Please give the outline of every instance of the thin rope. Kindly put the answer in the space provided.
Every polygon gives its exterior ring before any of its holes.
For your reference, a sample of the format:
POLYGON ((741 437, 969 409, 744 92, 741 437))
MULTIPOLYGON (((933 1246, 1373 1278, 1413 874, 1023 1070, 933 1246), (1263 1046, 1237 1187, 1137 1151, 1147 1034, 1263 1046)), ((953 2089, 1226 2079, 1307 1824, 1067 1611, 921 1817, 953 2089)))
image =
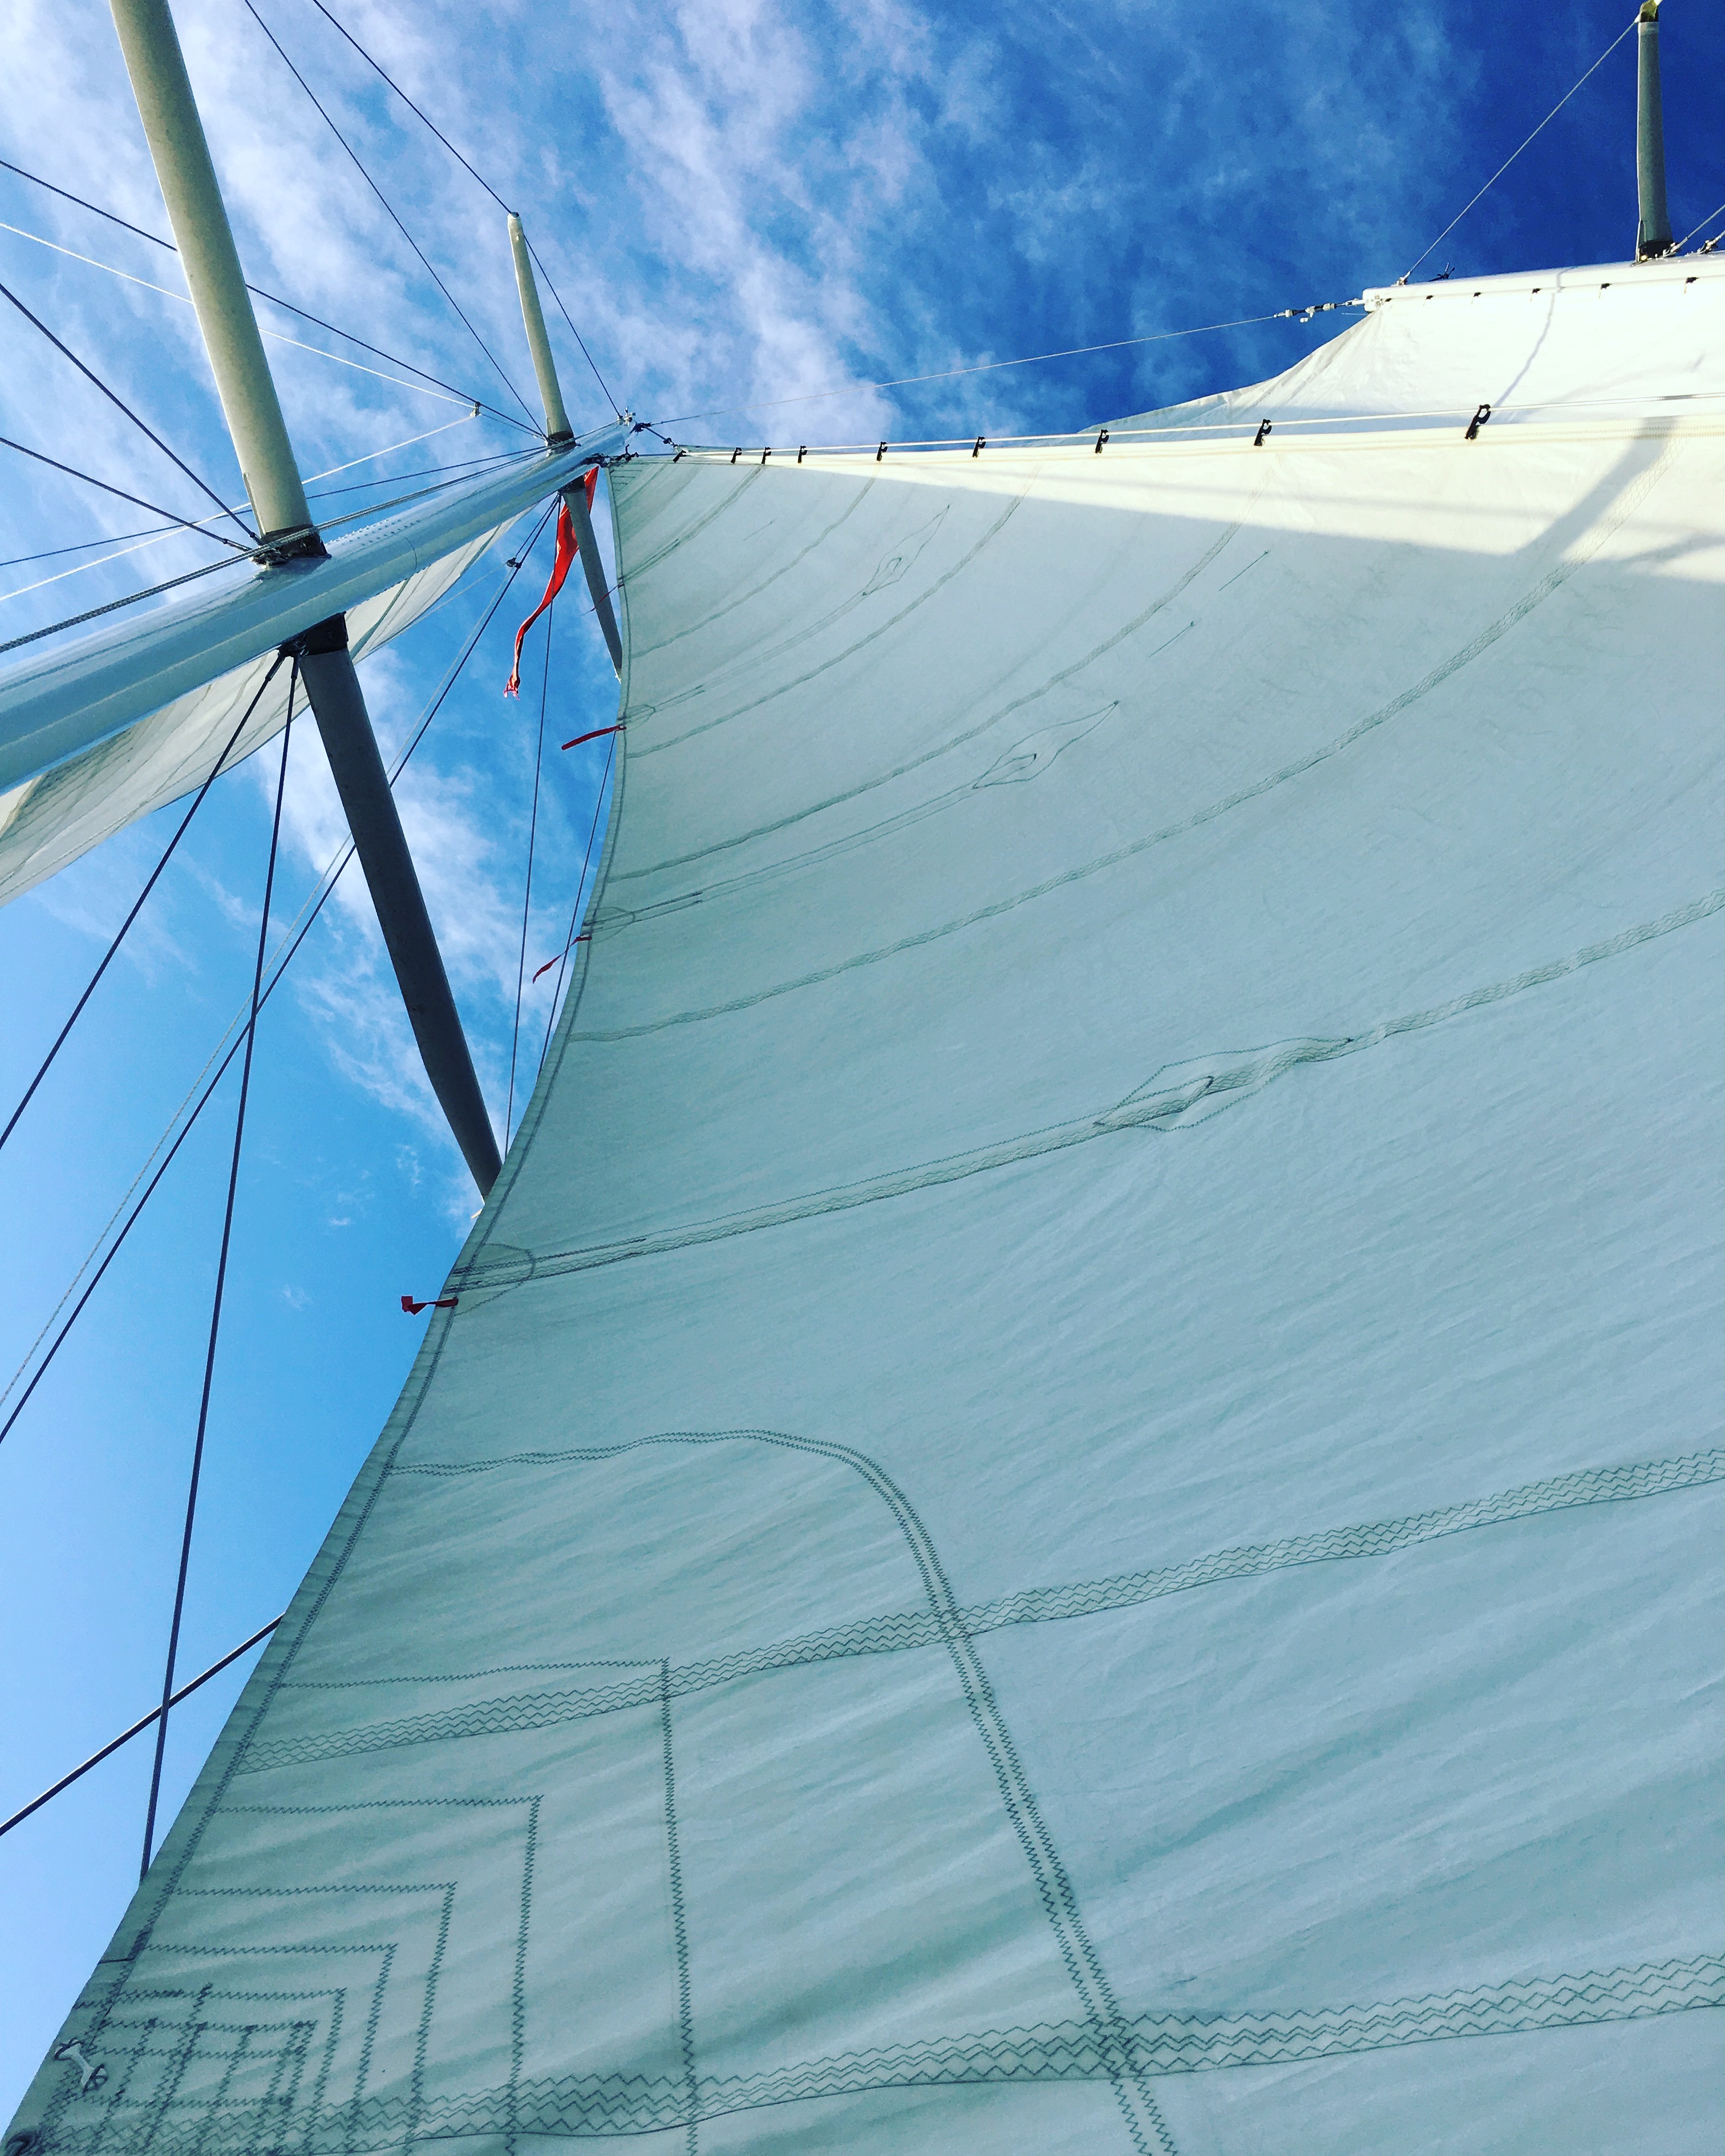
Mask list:
POLYGON ((536 819, 540 795, 548 691, 548 675, 555 606, 547 610, 544 659, 524 895, 517 983, 511 1040, 511 1051, 505 1131, 505 1152, 508 1150, 512 1131, 512 1111, 525 974, 525 967, 536 836, 536 819))
POLYGON ((312 0, 312 4, 397 95, 407 105, 500 208, 511 214, 511 208, 422 109, 402 88, 321 0, 312 0))
POLYGON ((1418 268, 1481 199, 1587 81, 1636 27, 1640 15, 1632 19, 1489 179, 1414 261, 1399 282, 1406 283, 1418 268))
MULTIPOLYGON (((162 1712, 158 1705, 0 1824, 0 1835, 4 1835, 158 1720, 162 1712)), ((233 1663, 269 1637, 283 1620, 279 1615, 175 1691, 169 1704, 176 1707, 233 1663)))
POLYGON ((1674 254, 1679 254, 1725 210, 1725 203, 1722 203, 1716 209, 1707 215, 1679 242, 1672 250, 1674 254))
POLYGON ((257 11, 252 0, 244 0, 247 9, 321 116, 384 209, 506 387, 531 423, 532 413, 508 375, 411 234, 360 158, 257 11))
MULTIPOLYGON (((223 1033, 93 1245, 0 1394, 0 1403, 11 1394, 41 1344, 164 1145, 169 1149, 97 1266, 95 1274, 44 1354, 0 1431, 3 1444, 16 1423, 240 1049, 238 1039, 223 1056, 223 1045, 246 1018, 244 1007, 223 1033), (205 1089, 187 1114, 201 1084, 205 1089), (176 1137, 173 1129, 182 1116, 186 1118, 176 1137)), ((281 940, 261 1002, 267 1004, 354 855, 351 839, 337 850, 315 891, 281 940)), ((456 661, 389 775, 392 788, 421 741, 506 594, 552 512, 548 507, 456 661)))
POLYGON ((875 390, 885 390, 1061 359, 1132 347, 1306 316, 1352 303, 1332 301, 1314 308, 1286 308, 1255 316, 997 362, 982 362, 909 377, 852 383, 821 391, 747 405, 657 419, 654 425, 673 426, 713 418, 779 408, 875 390))
POLYGON ((283 661, 278 654, 217 760, 146 882, 0 1135, 0 1148, 3 1148, 94 993, 223 767, 283 661))
POLYGON ((606 762, 596 797, 593 818, 572 915, 568 937, 562 953, 536 1074, 542 1070, 555 1022, 570 953, 573 948, 578 925, 582 916, 583 899, 601 807, 604 800, 616 745, 616 733, 614 728, 608 742, 606 762))
POLYGON ((610 391, 580 332, 530 238, 526 242, 529 253, 583 356, 608 404, 620 421, 624 416, 622 408, 610 391))
MULTIPOLYGON (((321 0, 312 0, 312 4, 434 136, 506 215, 516 213, 429 116, 392 78, 371 53, 354 36, 321 0)), ((611 409, 620 419, 622 409, 610 391, 530 239, 527 243, 530 255, 545 281, 611 409)))
MULTIPOLYGON (((466 401, 480 403, 482 409, 516 428, 523 429, 524 423, 405 360, 264 289, 248 283, 247 289, 252 294, 382 358, 466 401)), ((0 157, 0 167, 167 251, 178 254, 174 243, 0 157)), ((524 430, 536 433, 541 430, 528 426, 524 430)))
POLYGON ((237 524, 254 547, 258 538, 221 498, 155 431, 56 335, 5 285, 0 282, 0 293, 66 358, 223 512, 237 524))
MULTIPOLYGON (((250 559, 251 549, 206 528, 211 518, 196 521, 177 516, 176 513, 8 438, 0 437, 0 445, 140 507, 171 520, 175 527, 206 536, 244 557, 250 559)), ((232 514, 223 504, 222 514, 232 514)))
MULTIPOLYGON (((144 531, 113 536, 113 540, 96 540, 74 547, 46 551, 40 554, 0 562, 0 568, 26 565, 34 561, 55 558, 69 552, 87 551, 89 547, 113 544, 113 551, 90 562, 86 562, 0 595, 1 603, 143 550, 184 527, 201 531, 212 519, 204 518, 188 526, 177 519, 167 526, 151 527, 144 531)), ((309 500, 318 501, 362 487, 398 484, 403 480, 431 475, 439 472, 454 472, 507 460, 516 452, 461 460, 444 465, 359 482, 351 488, 315 490, 312 483, 318 479, 336 475, 361 464, 393 453, 471 422, 471 413, 403 441, 365 454, 311 476, 306 481, 309 500)))
POLYGON ((278 855, 298 670, 297 660, 294 660, 252 988, 228 1187, 201 1398, 145 1826, 140 1878, 146 1876, 151 1860, 200 1479, 225 1285, 268 939, 269 921, 278 855))
MULTIPOLYGON (((471 406, 476 402, 472 398, 412 381, 305 342, 259 322, 259 333, 277 341, 362 372, 375 378, 446 402, 471 406)), ((169 289, 0 219, 0 228, 87 266, 94 267, 141 289, 189 306, 195 305, 188 295, 169 289)))

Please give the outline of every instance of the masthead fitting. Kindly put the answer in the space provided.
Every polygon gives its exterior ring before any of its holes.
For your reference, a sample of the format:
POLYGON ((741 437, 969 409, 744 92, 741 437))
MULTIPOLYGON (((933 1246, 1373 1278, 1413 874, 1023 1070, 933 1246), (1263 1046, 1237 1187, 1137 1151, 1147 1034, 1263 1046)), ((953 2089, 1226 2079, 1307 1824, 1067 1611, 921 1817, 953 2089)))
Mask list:
POLYGON ((564 405, 536 287, 530 252, 518 214, 510 212, 508 217, 508 228, 525 326, 545 415, 547 442, 558 447, 574 438, 564 405))
POLYGON ((263 537, 278 552, 321 552, 177 38, 166 0, 110 0, 120 42, 234 447, 263 537))
POLYGON ((1637 92, 1636 167, 1639 211, 1636 260, 1647 260, 1671 251, 1673 237, 1667 209, 1659 62, 1659 0, 1643 0, 1637 24, 1637 92))

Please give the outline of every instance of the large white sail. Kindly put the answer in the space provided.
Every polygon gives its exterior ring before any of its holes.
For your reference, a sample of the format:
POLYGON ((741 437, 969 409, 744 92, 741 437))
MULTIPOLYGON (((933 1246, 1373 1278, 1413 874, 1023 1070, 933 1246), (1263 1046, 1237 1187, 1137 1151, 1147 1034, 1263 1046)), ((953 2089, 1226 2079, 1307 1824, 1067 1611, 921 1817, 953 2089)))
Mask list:
POLYGON ((1719 966, 1725 265, 1696 260, 1369 295, 1363 322, 1279 383, 1059 444, 860 458, 700 454, 612 470, 627 639, 619 777, 592 943, 530 1110, 392 1419, 17 2120, 34 2152, 642 2147, 721 2152, 1370 2152, 1428 2148, 1712 2150, 1725 2053, 1725 1900, 1715 1820, 1717 1522, 1719 966))

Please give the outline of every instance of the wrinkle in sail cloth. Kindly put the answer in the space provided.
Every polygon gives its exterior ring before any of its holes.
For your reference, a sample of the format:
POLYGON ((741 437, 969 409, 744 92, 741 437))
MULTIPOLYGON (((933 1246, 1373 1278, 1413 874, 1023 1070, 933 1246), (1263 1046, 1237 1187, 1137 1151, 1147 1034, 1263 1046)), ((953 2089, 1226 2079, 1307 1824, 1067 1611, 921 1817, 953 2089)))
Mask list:
POLYGON ((1358 324, 1276 380, 1037 444, 730 464, 728 449, 609 465, 625 647, 607 831, 557 1028, 502 1174, 447 1281, 403 1301, 429 1327, 398 1405, 13 2126, 31 2153, 645 2149, 698 2156, 1225 2156, 1428 2150, 1712 2156, 1725 2122, 1725 1860, 1716 1804, 1725 1259, 1717 1230, 1725 623, 1725 261, 1681 259, 1370 292, 1358 324))
MULTIPOLYGON (((526 637, 533 625, 558 597, 579 548, 571 513, 566 503, 559 506, 555 531, 554 564, 542 598, 534 610, 518 628, 515 640, 511 670, 506 685, 505 695, 512 696, 519 695, 521 654, 526 637)), ((596 467, 587 473, 584 481, 589 507, 594 496, 598 474, 596 467)))

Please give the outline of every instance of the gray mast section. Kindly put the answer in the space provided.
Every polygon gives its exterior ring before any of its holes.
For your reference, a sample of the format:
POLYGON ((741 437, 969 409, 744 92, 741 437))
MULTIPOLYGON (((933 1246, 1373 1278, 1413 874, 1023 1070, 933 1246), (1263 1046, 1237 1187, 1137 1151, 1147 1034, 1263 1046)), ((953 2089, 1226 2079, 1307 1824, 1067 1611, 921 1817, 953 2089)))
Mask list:
MULTIPOLYGON (((572 439, 547 336, 528 248, 519 216, 511 212, 508 226, 523 316, 545 412, 548 445, 554 448, 572 439)), ((578 553, 596 614, 615 670, 620 676, 622 650, 620 635, 591 522, 583 478, 562 489, 562 498, 570 512, 576 535, 578 553)))
POLYGON ((1636 168, 1640 218, 1635 259, 1644 260, 1664 254, 1671 249, 1673 236, 1667 211, 1659 58, 1659 0, 1643 0, 1638 21, 1636 168))
MULTIPOLYGON (((311 516, 252 310, 174 25, 165 0, 110 0, 225 414, 267 544, 260 558, 267 566, 326 552, 311 516)), ((501 1164, 495 1140, 348 648, 346 616, 332 615, 284 646, 296 656, 430 1083, 482 1194, 488 1194, 501 1164)))

